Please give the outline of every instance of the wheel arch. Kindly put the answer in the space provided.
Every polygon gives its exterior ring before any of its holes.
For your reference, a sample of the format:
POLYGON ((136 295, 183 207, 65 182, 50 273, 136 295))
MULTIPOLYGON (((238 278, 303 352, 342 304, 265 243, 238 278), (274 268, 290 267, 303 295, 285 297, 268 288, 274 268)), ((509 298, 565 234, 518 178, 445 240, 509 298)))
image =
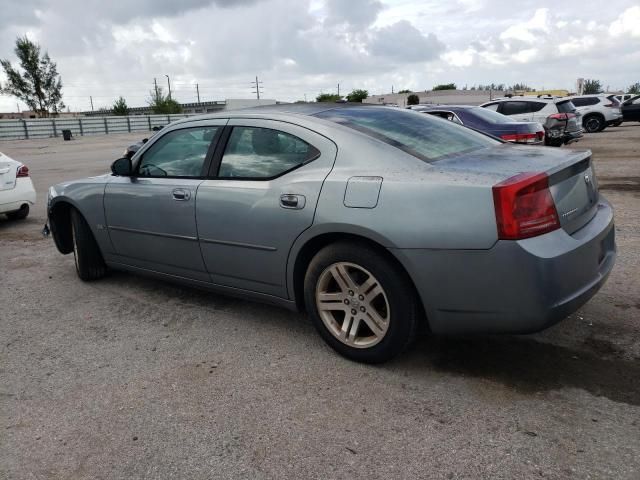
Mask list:
POLYGON ((592 112, 585 114, 582 119, 582 126, 585 127, 585 124, 588 119, 592 117, 598 117, 600 121, 601 121, 603 125, 606 124, 606 120, 604 115, 600 112, 592 112))
POLYGON ((61 198, 52 203, 49 208, 48 217, 50 230, 55 244, 60 253, 67 254, 73 252, 73 242, 71 216, 71 211, 74 209, 78 210, 76 205, 67 198, 61 198))
POLYGON ((422 299, 411 276, 403 264, 386 246, 391 246, 388 241, 373 232, 365 231, 356 231, 347 228, 318 232, 308 235, 303 239, 299 238, 292 249, 288 264, 288 285, 289 295, 294 301, 299 311, 305 311, 304 298, 304 278, 309 265, 314 256, 323 248, 330 244, 342 241, 347 241, 366 244, 380 253, 398 268, 406 277, 412 287, 421 312, 421 317, 425 327, 429 328, 422 299))

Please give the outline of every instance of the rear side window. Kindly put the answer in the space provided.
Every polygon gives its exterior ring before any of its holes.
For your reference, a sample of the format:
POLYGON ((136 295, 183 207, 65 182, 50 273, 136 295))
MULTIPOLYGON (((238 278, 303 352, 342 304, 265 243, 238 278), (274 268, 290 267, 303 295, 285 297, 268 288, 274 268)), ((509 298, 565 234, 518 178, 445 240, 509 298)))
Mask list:
POLYGON ((569 100, 565 101, 556 103, 557 108, 559 113, 574 113, 576 109, 574 104, 569 100))
POLYGON ((485 109, 487 108, 474 107, 467 110, 460 114, 463 115, 470 114, 468 115, 479 117, 483 120, 487 122, 492 124, 511 123, 515 122, 515 120, 503 114, 490 110, 485 109))
POLYGON ((499 103, 495 103, 491 104, 485 105, 481 108, 484 108, 491 111, 497 111, 499 106, 499 103))
POLYGON ((548 103, 540 102, 528 102, 531 110, 531 112, 537 112, 543 109, 547 104, 548 103))
POLYGON ((501 113, 505 115, 512 115, 530 113, 531 109, 529 103, 530 102, 508 101, 502 103, 501 113))
POLYGON ((318 117, 341 124, 384 142, 427 162, 432 162, 447 156, 469 152, 497 145, 499 142, 473 130, 464 127, 432 116, 406 110, 372 107, 348 107, 329 110, 314 114, 318 117))
POLYGON ((294 169, 318 157, 320 153, 316 148, 297 137, 281 131, 271 129, 254 127, 234 127, 228 141, 221 161, 218 178, 267 179, 274 178, 294 169))

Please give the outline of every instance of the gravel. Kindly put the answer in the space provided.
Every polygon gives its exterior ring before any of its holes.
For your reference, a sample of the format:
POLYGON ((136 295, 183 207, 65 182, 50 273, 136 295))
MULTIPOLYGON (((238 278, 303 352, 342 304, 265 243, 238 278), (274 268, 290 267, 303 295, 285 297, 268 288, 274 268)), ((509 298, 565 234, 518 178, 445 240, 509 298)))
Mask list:
POLYGON ((102 173, 138 135, 86 136, 67 143, 59 139, 0 142, 0 151, 28 164, 40 198, 30 217, 21 223, 0 219, 0 478, 319 478, 374 478, 511 479, 515 478, 640 479, 640 224, 639 123, 631 123, 587 136, 573 148, 592 148, 602 191, 616 207, 618 262, 607 284, 585 307, 560 324, 537 335, 448 338, 421 337, 411 350, 390 364, 374 367, 348 362, 326 347, 304 316, 280 309, 117 272, 98 282, 83 283, 76 277, 72 257, 59 255, 50 239, 42 239, 47 187, 60 181, 102 173))

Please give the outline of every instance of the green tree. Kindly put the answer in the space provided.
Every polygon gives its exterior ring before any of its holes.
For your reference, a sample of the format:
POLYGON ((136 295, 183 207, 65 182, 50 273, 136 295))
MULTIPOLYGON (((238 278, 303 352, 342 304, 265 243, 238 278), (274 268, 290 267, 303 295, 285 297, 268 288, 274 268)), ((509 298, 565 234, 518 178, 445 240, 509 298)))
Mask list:
POLYGON ((121 116, 125 116, 129 114, 129 108, 127 104, 125 99, 121 96, 114 102, 112 109, 113 114, 116 115, 121 116))
POLYGON ((336 94, 322 93, 316 97, 316 101, 319 102, 329 102, 331 103, 336 102, 342 99, 342 96, 336 94))
POLYGON ((418 95, 414 94, 412 94, 407 97, 407 105, 418 105, 419 103, 419 99, 418 95))
POLYGON ((432 90, 434 91, 443 90, 454 90, 457 88, 455 84, 456 83, 451 83, 447 84, 441 84, 434 86, 432 90))
POLYGON ((627 92, 627 93, 636 94, 640 94, 640 82, 636 82, 628 87, 627 92))
POLYGON ((4 87, 0 86, 0 93, 11 95, 16 97, 28 105, 31 110, 44 117, 48 116, 51 111, 55 113, 65 108, 62 98, 62 82, 55 63, 51 59, 47 52, 41 55, 41 47, 24 36, 16 38, 16 45, 14 51, 19 61, 20 69, 14 68, 9 60, 0 60, 2 66, 7 77, 7 81, 4 87))
POLYGON ((155 91, 150 91, 150 97, 149 104, 155 114, 177 114, 182 112, 182 106, 176 101, 163 94, 163 90, 162 87, 158 87, 155 91))
POLYGON ((352 92, 347 95, 346 99, 350 102, 361 102, 368 97, 368 92, 367 90, 359 89, 353 89, 352 92))
POLYGON ((595 79, 585 79, 583 87, 583 94, 597 94, 603 92, 602 86, 600 81, 595 79))
POLYGON ((404 89, 397 92, 399 94, 403 94, 412 93, 412 91, 408 89, 404 89))

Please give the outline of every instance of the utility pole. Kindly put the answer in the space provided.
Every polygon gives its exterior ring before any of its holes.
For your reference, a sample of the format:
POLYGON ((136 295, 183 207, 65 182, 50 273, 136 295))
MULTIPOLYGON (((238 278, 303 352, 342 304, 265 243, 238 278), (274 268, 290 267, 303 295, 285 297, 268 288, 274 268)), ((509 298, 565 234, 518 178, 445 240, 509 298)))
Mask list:
POLYGON ((93 103, 92 99, 92 96, 90 96, 91 110, 93 113, 94 109, 93 103))
POLYGON ((17 102, 16 104, 17 108, 17 112, 20 113, 21 113, 20 110, 19 103, 17 102))
POLYGON ((200 104, 200 100, 199 87, 198 83, 196 83, 196 87, 197 97, 198 104, 200 104))
POLYGON ((391 93, 394 94, 394 87, 392 84, 391 93))
POLYGON ((264 82, 258 80, 258 76, 255 77, 255 82, 251 82, 252 85, 255 85, 255 91, 252 90, 252 93, 256 93, 257 98, 259 101, 260 97, 260 89, 263 87, 259 86, 264 82))
POLYGON ((169 75, 165 74, 166 78, 167 78, 168 86, 168 97, 170 101, 172 99, 171 90, 170 79, 169 75))
POLYGON ((154 84, 155 92, 156 100, 158 97, 158 90, 157 81, 155 77, 154 79, 154 84))
POLYGON ((338 81, 337 88, 337 95, 340 96, 340 84, 338 81))

